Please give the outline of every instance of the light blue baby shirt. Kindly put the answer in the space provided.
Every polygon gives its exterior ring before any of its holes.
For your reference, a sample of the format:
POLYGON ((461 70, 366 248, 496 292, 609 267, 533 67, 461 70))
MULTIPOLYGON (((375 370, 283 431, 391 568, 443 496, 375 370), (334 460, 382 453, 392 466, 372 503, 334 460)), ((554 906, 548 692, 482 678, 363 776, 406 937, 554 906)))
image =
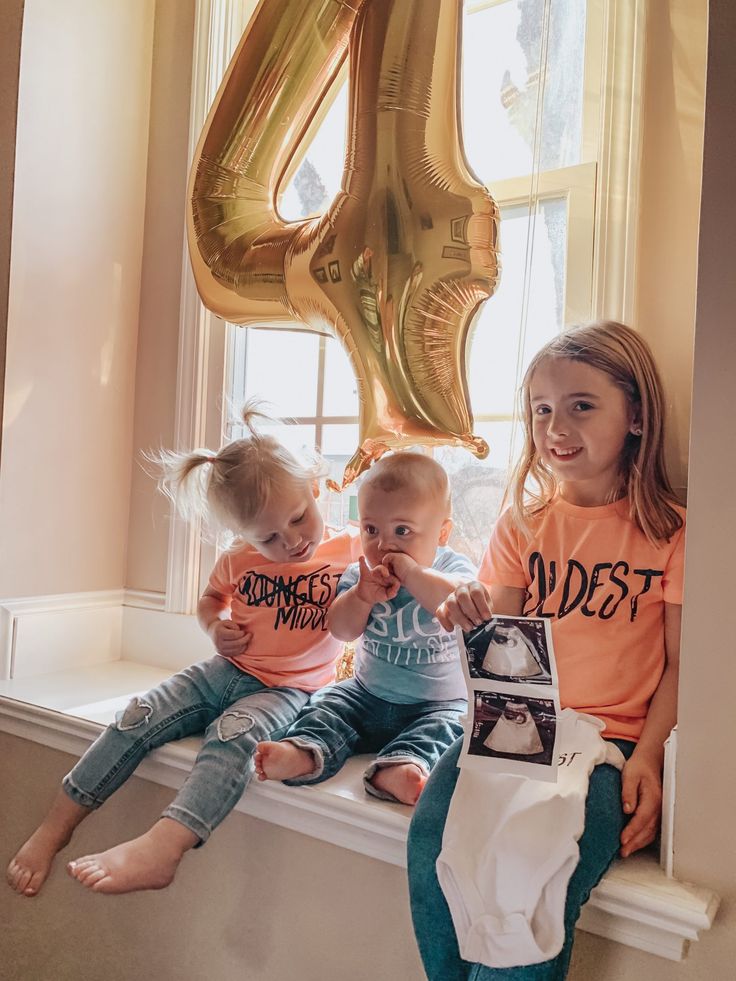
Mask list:
MULTIPOLYGON (((441 701, 466 697, 466 687, 460 664, 458 647, 454 632, 446 632, 433 615, 418 603, 403 585, 394 599, 374 605, 358 647, 355 676, 374 695, 389 702, 408 704, 430 701, 441 701)), ((438 547, 432 567, 435 571, 469 580, 476 578, 477 570, 467 557, 447 547, 438 547)), ((356 562, 348 567, 338 583, 338 595, 355 585, 359 578, 359 566, 356 562)))

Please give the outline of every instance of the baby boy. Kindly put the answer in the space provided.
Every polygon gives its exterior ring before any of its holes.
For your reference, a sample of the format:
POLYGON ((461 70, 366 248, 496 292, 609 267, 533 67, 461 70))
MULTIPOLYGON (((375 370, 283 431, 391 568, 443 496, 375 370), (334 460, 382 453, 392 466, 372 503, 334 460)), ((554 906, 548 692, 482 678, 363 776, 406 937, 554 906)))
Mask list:
POLYGON ((280 741, 259 743, 255 761, 258 777, 294 784, 316 783, 335 775, 348 757, 360 753, 378 753, 364 774, 365 790, 378 797, 414 805, 438 757, 462 734, 461 718, 467 710, 466 691, 455 635, 442 629, 433 612, 460 583, 476 578, 476 570, 469 559, 446 546, 451 529, 449 483, 444 469, 429 457, 417 452, 404 452, 381 458, 364 477, 358 496, 363 557, 343 574, 328 619, 328 627, 336 638, 349 642, 362 636, 356 658, 355 677, 317 692, 280 741))

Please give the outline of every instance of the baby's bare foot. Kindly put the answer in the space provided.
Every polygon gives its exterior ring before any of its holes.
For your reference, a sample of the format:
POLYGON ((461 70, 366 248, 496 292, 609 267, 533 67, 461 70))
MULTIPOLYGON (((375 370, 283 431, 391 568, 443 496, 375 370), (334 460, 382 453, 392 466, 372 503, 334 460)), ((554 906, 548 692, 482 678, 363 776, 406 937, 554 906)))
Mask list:
POLYGON ((376 788, 393 796, 400 802, 412 805, 416 803, 427 781, 428 777, 418 765, 411 763, 401 763, 392 765, 380 766, 370 781, 376 788))
POLYGON ((258 780, 283 780, 311 774, 315 769, 315 761, 312 753, 291 742, 262 742, 257 745, 254 762, 258 780))
POLYGON ((184 853, 198 842, 198 837, 178 822, 164 817, 145 834, 128 842, 123 843, 97 855, 89 855, 68 863, 67 872, 84 886, 95 892, 117 894, 164 888, 172 882, 184 853))
POLYGON ((48 876, 55 856, 70 840, 71 832, 60 833, 42 824, 25 843, 11 861, 7 869, 6 877, 9 884, 17 893, 30 897, 36 895, 48 876))

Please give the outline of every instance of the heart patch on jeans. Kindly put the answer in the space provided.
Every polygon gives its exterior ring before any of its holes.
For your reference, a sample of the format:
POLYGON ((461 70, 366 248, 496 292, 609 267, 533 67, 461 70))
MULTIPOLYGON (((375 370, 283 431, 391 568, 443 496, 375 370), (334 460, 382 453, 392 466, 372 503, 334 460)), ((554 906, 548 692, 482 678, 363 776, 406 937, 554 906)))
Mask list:
POLYGON ((218 735, 221 741, 229 741, 236 738, 252 729, 255 724, 254 718, 247 713, 237 712, 226 712, 220 718, 217 725, 218 735))
POLYGON ((153 710, 152 706, 142 701, 136 696, 131 701, 126 708, 123 713, 116 716, 116 722, 117 728, 121 731, 133 729, 146 723, 151 717, 153 710))

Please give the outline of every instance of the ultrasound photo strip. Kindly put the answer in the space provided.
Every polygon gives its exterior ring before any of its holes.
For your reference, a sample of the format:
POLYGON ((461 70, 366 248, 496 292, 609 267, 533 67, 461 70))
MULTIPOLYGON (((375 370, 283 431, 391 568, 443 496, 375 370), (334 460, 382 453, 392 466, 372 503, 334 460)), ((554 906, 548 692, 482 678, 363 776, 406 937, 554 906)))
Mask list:
POLYGON ((536 618, 495 616, 462 636, 466 679, 471 678, 476 687, 485 687, 480 682, 489 681, 488 688, 496 688, 496 682, 515 683, 527 683, 548 687, 557 687, 557 678, 550 625, 548 619, 536 618))

